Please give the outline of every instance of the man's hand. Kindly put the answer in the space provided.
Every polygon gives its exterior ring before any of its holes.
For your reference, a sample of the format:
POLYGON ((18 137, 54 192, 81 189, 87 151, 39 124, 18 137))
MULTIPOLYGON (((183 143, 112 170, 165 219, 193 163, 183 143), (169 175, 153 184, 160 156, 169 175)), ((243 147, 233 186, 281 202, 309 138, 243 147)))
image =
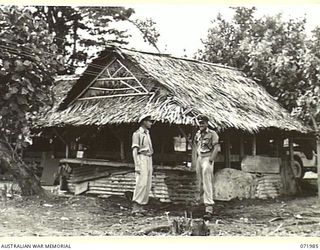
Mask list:
POLYGON ((135 173, 140 174, 141 174, 141 167, 139 159, 136 163, 135 161, 135 173))
POLYGON ((141 168, 140 163, 138 156, 138 149, 139 148, 135 147, 133 149, 133 156, 135 168, 135 173, 139 174, 141 173, 140 171, 140 166, 141 168))
POLYGON ((138 169, 134 170, 136 171, 136 174, 141 174, 141 171, 138 169))
POLYGON ((219 151, 220 153, 221 149, 220 144, 216 144, 214 147, 214 148, 210 156, 209 162, 210 162, 211 165, 215 160, 217 157, 219 151))

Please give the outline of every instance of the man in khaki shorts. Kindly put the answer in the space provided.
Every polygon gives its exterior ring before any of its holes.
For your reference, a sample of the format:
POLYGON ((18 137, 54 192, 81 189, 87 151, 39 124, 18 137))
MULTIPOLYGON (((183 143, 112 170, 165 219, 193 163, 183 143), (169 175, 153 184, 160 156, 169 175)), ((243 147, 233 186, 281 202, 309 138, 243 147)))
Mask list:
POLYGON ((195 136, 194 142, 197 149, 197 154, 196 169, 198 185, 198 190, 200 194, 199 201, 203 196, 203 201, 205 205, 205 212, 204 219, 209 220, 212 218, 214 201, 213 198, 213 188, 214 166, 214 161, 219 151, 220 151, 219 138, 216 132, 208 128, 209 118, 202 115, 197 117, 199 128, 195 136))
POLYGON ((149 194, 151 189, 152 183, 152 159, 153 149, 149 131, 152 125, 151 116, 149 115, 142 115, 139 120, 140 126, 138 130, 133 133, 132 140, 132 149, 134 164, 135 164, 136 182, 134 193, 132 198, 133 202, 132 214, 138 216, 146 214, 143 207, 149 202, 149 194))

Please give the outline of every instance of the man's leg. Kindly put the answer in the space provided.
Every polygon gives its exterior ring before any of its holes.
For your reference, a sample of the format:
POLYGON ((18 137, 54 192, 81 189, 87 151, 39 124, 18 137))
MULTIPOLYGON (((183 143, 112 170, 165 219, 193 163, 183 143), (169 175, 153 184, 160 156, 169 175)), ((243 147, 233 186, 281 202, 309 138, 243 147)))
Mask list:
POLYGON ((147 157, 146 160, 147 174, 146 187, 145 196, 144 201, 145 199, 145 204, 147 204, 149 200, 149 197, 152 186, 152 174, 153 170, 152 163, 152 159, 151 157, 147 157))
POLYGON ((201 161, 201 157, 197 157, 196 165, 196 169, 197 185, 197 196, 196 201, 199 203, 201 203, 201 201, 203 194, 203 183, 201 161))
POLYGON ((139 155, 140 167, 140 174, 136 174, 136 182, 135 189, 133 195, 132 201, 134 202, 132 211, 133 213, 142 211, 143 209, 142 205, 143 205, 147 204, 148 200, 148 196, 147 192, 149 191, 148 186, 148 175, 149 175, 148 171, 149 169, 147 163, 147 157, 143 155, 139 155))
POLYGON ((213 212, 213 206, 214 202, 213 197, 213 178, 214 164, 209 162, 209 157, 205 157, 204 159, 203 157, 203 167, 202 171, 203 179, 204 199, 205 207, 205 212, 211 214, 212 216, 213 212))
POLYGON ((132 207, 132 214, 137 214, 142 212, 142 205, 140 204, 141 200, 141 195, 142 189, 141 184, 142 186, 142 174, 140 171, 140 174, 135 173, 136 177, 136 183, 132 199, 133 202, 132 207))
POLYGON ((136 203, 138 202, 133 202, 132 209, 132 214, 140 213, 142 209, 140 204, 136 203))

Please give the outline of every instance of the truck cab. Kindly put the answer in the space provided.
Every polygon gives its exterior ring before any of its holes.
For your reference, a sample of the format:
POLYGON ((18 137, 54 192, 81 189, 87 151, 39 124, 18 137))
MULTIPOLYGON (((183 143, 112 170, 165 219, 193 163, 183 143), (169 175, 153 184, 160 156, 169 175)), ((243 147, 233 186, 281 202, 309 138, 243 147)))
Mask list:
MULTIPOLYGON (((317 159, 316 146, 315 142, 311 141, 294 141, 293 145, 294 149, 294 160, 293 173, 296 178, 301 179, 303 178, 305 173, 309 171, 311 171, 315 173, 317 173, 317 159)), ((284 147, 286 150, 287 154, 289 154, 288 140, 284 140, 284 147)))

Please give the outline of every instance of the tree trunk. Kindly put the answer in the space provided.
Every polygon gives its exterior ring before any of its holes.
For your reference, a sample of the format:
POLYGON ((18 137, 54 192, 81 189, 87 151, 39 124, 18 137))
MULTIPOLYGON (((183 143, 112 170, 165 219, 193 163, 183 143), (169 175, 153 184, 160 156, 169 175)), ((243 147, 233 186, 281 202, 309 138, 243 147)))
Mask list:
POLYGON ((41 187, 40 181, 35 175, 31 169, 19 158, 13 156, 13 152, 6 147, 2 144, 0 144, 0 165, 12 174, 14 178, 18 183, 18 184, 21 189, 21 195, 26 196, 34 195, 38 195, 42 197, 48 197, 48 193, 41 187))
POLYGON ((210 231, 207 226, 207 225, 203 219, 180 218, 179 218, 178 219, 174 219, 171 223, 171 233, 174 235, 181 235, 200 236, 206 236, 210 235, 210 231))
POLYGON ((310 117, 313 124, 314 129, 316 133, 316 145, 317 153, 316 151, 317 159, 317 172, 318 176, 317 180, 318 188, 318 197, 320 200, 320 133, 319 128, 317 124, 316 120, 312 113, 313 112, 308 112, 310 113, 310 117))
POLYGON ((317 147, 317 157, 316 162, 317 160, 317 167, 318 181, 317 179, 318 185, 318 196, 320 200, 320 140, 318 135, 317 137, 317 141, 316 139, 317 147))

